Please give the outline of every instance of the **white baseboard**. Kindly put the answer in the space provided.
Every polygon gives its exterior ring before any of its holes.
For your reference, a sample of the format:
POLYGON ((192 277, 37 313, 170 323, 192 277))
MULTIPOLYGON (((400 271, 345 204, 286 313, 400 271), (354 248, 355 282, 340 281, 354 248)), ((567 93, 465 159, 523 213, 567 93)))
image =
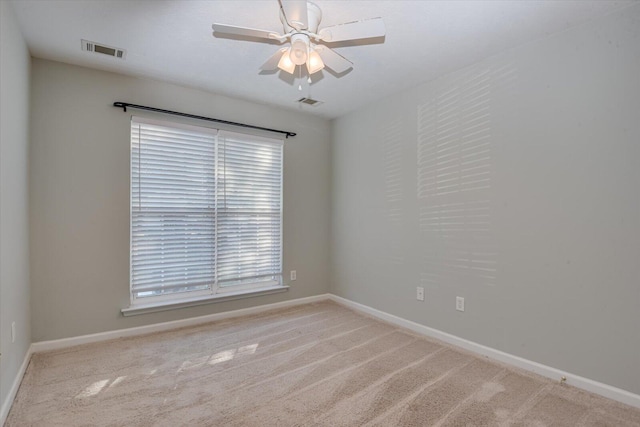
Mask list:
POLYGON ((328 294, 330 299, 345 306, 393 324, 406 328, 415 332, 456 346, 486 357, 559 381, 564 376, 567 384, 640 409, 640 395, 636 394, 602 383, 551 367, 485 346, 402 318, 332 294, 328 294))
POLYGON ((19 388, 33 352, 32 346, 30 346, 27 351, 25 355, 22 363, 15 377, 8 394, 5 399, 0 409, 0 426, 3 426, 8 416, 9 412, 19 388))
POLYGON ((270 310, 295 306, 326 300, 330 298, 328 293, 320 295, 302 298, 257 306, 196 317, 160 323, 148 325, 74 337, 33 343, 31 347, 33 352, 38 352, 61 349, 78 345, 146 334, 202 324, 214 321, 264 312, 270 310))

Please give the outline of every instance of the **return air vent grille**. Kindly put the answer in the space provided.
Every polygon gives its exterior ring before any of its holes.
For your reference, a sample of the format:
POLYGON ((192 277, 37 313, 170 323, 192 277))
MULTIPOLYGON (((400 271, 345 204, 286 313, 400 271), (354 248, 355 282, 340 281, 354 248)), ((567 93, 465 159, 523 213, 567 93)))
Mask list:
POLYGON ((121 59, 125 59, 126 51, 123 49, 117 48, 100 44, 90 41, 82 39, 84 40, 81 40, 82 50, 85 51, 98 53, 109 56, 121 59))
POLYGON ((314 106, 317 106, 323 103, 322 101, 315 100, 310 98, 302 97, 304 98, 300 98, 297 102, 303 104, 314 106))

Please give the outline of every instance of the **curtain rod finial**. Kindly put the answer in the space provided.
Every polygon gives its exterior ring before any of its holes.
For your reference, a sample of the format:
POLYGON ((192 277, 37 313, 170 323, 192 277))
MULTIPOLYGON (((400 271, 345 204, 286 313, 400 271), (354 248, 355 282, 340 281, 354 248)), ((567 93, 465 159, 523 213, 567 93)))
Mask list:
POLYGON ((119 108, 123 108, 123 111, 126 112, 127 110, 127 103, 119 102, 115 102, 114 101, 113 106, 119 108))

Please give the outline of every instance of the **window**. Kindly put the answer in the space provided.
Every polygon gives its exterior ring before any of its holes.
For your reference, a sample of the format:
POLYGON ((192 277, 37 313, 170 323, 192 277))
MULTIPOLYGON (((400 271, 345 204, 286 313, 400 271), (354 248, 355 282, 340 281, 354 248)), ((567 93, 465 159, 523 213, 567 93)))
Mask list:
POLYGON ((132 305, 182 300, 191 297, 205 298, 230 292, 281 285, 282 163, 282 141, 218 130, 150 120, 133 117, 131 128, 131 219, 130 285, 132 305))

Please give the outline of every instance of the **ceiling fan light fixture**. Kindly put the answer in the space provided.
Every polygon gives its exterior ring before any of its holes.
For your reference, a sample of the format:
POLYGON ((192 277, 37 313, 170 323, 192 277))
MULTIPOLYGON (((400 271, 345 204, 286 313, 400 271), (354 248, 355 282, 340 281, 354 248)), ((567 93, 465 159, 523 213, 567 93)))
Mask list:
POLYGON ((312 48, 310 48, 308 60, 306 66, 307 64, 308 74, 312 74, 323 69, 324 67, 324 63, 321 58, 319 54, 312 48))
POLYGON ((292 36, 291 40, 290 59, 295 65, 301 65, 307 62, 309 46, 309 42, 308 37, 302 34, 297 34, 292 36))
POLYGON ((311 75, 325 68, 336 73, 339 77, 353 68, 353 63, 327 45, 337 42, 350 42, 356 40, 364 40, 354 45, 378 43, 367 39, 384 37, 386 32, 382 18, 374 18, 351 21, 325 27, 319 28, 322 17, 322 11, 316 4, 308 0, 278 0, 283 31, 278 32, 218 23, 212 24, 215 37, 227 35, 240 36, 283 44, 287 43, 289 47, 282 47, 272 54, 259 69, 263 71, 275 71, 279 69, 293 75, 298 65, 300 73, 298 77, 302 79, 302 67, 306 67, 308 82, 311 75))
POLYGON ((290 58, 290 50, 292 49, 289 49, 285 50, 278 64, 278 68, 290 74, 293 74, 295 70, 296 64, 293 63, 290 58))

